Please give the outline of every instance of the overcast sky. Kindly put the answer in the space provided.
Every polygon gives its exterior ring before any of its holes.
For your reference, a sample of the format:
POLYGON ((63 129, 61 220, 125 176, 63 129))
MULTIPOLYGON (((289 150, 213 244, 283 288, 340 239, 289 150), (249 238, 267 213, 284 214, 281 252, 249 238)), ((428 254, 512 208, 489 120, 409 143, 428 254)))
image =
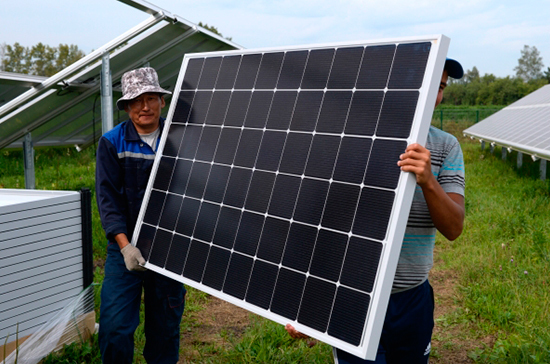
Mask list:
MULTIPOLYGON (((250 48, 367 40, 439 34, 443 34, 451 38, 449 57, 459 59, 466 71, 476 65, 481 74, 490 73, 503 77, 513 74, 523 45, 536 46, 543 58, 545 69, 550 66, 550 0, 464 0, 458 1, 412 0, 262 0, 256 1, 228 0, 151 0, 153 4, 194 23, 202 22, 217 27, 220 32, 245 48, 250 48)), ((39 42, 53 46, 60 44, 75 44, 87 53, 98 48, 146 19, 149 15, 116 0, 17 0, 2 2, 0 17, 0 43, 12 44, 18 42, 25 46, 31 46, 39 42)))

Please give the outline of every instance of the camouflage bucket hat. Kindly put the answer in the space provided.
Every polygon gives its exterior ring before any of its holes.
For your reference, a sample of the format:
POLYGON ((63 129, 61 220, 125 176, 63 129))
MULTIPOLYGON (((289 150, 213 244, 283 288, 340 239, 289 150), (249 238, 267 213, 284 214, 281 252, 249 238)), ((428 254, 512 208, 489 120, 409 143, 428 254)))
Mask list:
POLYGON ((117 100, 117 108, 124 111, 125 101, 131 100, 141 95, 141 94, 150 92, 166 94, 171 94, 171 92, 160 87, 157 73, 152 67, 144 67, 124 73, 121 79, 121 83, 123 96, 117 100))

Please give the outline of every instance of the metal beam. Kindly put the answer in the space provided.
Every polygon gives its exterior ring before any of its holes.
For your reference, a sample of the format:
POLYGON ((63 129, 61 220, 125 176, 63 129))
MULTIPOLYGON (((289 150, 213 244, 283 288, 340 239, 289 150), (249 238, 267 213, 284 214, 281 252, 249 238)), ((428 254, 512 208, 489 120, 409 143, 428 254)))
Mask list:
POLYGON ((101 107, 102 129, 102 135, 114 128, 113 113, 112 90, 112 82, 110 64, 110 57, 107 51, 102 58, 101 81, 100 90, 101 88, 101 107))
POLYGON ((35 179, 34 156, 34 152, 31 133, 26 133, 23 143, 24 165, 25 189, 35 189, 35 179))
POLYGON ((539 167, 540 175, 540 179, 543 181, 545 181, 547 172, 546 173, 547 161, 544 159, 540 159, 540 169, 539 167))

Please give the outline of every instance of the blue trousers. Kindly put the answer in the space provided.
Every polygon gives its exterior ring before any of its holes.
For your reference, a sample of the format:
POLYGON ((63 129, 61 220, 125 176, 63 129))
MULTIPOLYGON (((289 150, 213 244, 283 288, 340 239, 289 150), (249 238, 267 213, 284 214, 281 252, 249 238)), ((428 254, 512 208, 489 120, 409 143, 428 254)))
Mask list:
POLYGON ((105 277, 102 285, 99 327, 99 344, 103 363, 124 364, 131 364, 133 360, 134 348, 134 333, 140 321, 140 306, 142 298, 142 291, 144 291, 145 315, 145 323, 144 327, 146 342, 143 354, 147 363, 174 364, 179 360, 180 323, 185 304, 185 289, 183 284, 152 271, 138 272, 128 271, 125 266, 123 257, 117 244, 110 243, 107 249, 107 258, 105 266, 105 277))
POLYGON ((391 295, 383 327, 377 354, 375 361, 361 359, 339 349, 335 349, 335 362, 339 364, 357 364, 361 363, 392 364, 427 364, 431 347, 431 338, 434 325, 433 315, 434 311, 434 303, 433 290, 427 279, 423 284, 412 289, 391 295))

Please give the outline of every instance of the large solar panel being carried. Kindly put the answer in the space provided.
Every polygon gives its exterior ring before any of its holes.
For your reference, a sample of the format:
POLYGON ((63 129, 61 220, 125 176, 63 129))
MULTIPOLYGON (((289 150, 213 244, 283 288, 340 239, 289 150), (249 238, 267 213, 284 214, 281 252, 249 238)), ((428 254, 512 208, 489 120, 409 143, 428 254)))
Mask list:
POLYGON ((396 163, 408 144, 426 139, 448 45, 448 37, 438 36, 384 41, 277 49, 247 50, 186 55, 179 77, 133 241, 147 260, 146 267, 178 280, 283 324, 290 323, 303 332, 359 356, 374 358, 415 186, 415 176, 401 172, 396 163))
POLYGON ((485 141, 490 141, 505 147, 511 148, 517 151, 530 154, 543 159, 550 160, 550 85, 546 85, 469 128, 464 130, 464 134, 478 138, 485 141))

